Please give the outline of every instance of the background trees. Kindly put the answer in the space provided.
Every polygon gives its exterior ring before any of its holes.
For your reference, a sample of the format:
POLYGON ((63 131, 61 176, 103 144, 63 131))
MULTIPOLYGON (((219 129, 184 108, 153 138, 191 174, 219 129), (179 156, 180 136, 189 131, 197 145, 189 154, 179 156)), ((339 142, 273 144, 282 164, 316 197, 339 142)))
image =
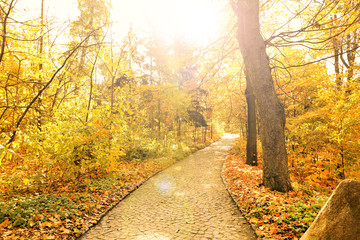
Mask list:
MULTIPOLYGON (((241 137, 246 137, 249 129, 265 133, 265 129, 251 127, 247 119, 246 89, 252 88, 258 105, 266 106, 250 116, 257 119, 271 116, 266 112, 273 108, 275 120, 264 120, 260 126, 277 125, 280 130, 285 126, 285 133, 274 134, 286 139, 257 142, 264 150, 259 149, 259 161, 267 170, 276 166, 265 159, 275 160, 264 149, 276 149, 282 152, 277 157, 281 156, 284 173, 286 168, 285 145, 289 154, 289 165, 295 176, 304 181, 315 181, 317 175, 335 182, 340 178, 357 177, 359 166, 357 157, 359 150, 357 113, 359 96, 359 4, 355 1, 308 1, 286 2, 272 1, 260 2, 259 8, 260 34, 255 35, 259 46, 246 46, 242 61, 238 47, 235 16, 229 17, 221 35, 216 41, 201 47, 189 42, 185 36, 167 38, 152 25, 148 33, 129 26, 122 39, 115 37, 110 3, 106 1, 78 1, 79 15, 66 25, 60 25, 46 14, 47 1, 38 1, 39 8, 43 5, 34 19, 22 20, 20 2, 8 0, 0 3, 1 32, 0 65, 0 135, 2 172, 12 172, 7 175, 6 186, 12 186, 18 176, 12 175, 15 166, 29 172, 27 179, 39 183, 49 181, 53 178, 70 179, 99 171, 103 174, 111 173, 116 165, 126 160, 168 155, 181 156, 185 148, 190 149, 195 141, 202 142, 210 137, 215 128, 240 133, 241 137), (251 80, 266 72, 265 89, 251 80), (271 92, 274 102, 267 97, 259 91, 271 92), (256 66, 265 65, 257 69, 249 69, 249 60, 256 66), (47 171, 52 168, 54 173, 45 174, 36 170, 47 171), (262 60, 251 58, 260 54, 262 60), (274 143, 279 143, 282 147, 275 147, 274 143), (287 120, 284 126, 284 114, 287 120)), ((284 177, 285 188, 268 186, 285 191, 289 189, 288 177, 284 177)), ((239 35, 241 44, 245 38, 252 34, 239 35)), ((268 137, 274 132, 270 131, 262 136, 268 137)), ((224 11, 231 12, 230 3, 224 11)), ((254 14, 254 22, 259 21, 254 14)), ((18 185, 25 186, 21 180, 18 185)), ((254 5, 255 14, 258 7, 254 5)))
POLYGON ((15 166, 23 171, 25 179, 34 186, 41 186, 50 182, 85 178, 95 173, 110 174, 124 161, 140 160, 160 157, 168 155, 180 158, 190 151, 194 144, 204 143, 210 128, 205 130, 206 122, 199 128, 189 112, 195 107, 198 115, 205 121, 210 119, 206 114, 208 103, 207 96, 194 94, 199 88, 198 64, 194 48, 180 37, 173 42, 167 42, 155 34, 140 38, 130 27, 127 35, 120 41, 115 41, 112 33, 109 2, 78 0, 79 16, 70 23, 68 28, 59 27, 50 21, 44 10, 44 1, 38 3, 42 6, 37 19, 26 22, 16 21, 16 1, 1 1, 2 34, 0 102, 1 140, 1 161, 2 169, 6 174, 5 187, 28 186, 23 181, 13 181, 18 178, 10 172, 15 166))
MULTIPOLYGON (((115 32, 117 24, 109 1, 77 0, 78 15, 68 22, 59 22, 47 15, 52 2, 44 0, 35 1, 39 8, 34 17, 28 17, 21 8, 25 1, 7 0, 0 3, 0 196, 15 202, 18 195, 25 194, 31 198, 37 193, 66 191, 73 185, 91 191, 90 182, 119 179, 134 180, 139 175, 143 176, 160 166, 166 166, 164 159, 180 159, 212 138, 216 138, 216 131, 229 131, 241 134, 236 147, 243 155, 246 144, 253 147, 248 156, 249 163, 253 164, 254 153, 258 150, 259 165, 264 167, 264 183, 272 189, 286 191, 291 189, 286 168, 290 170, 291 181, 318 188, 332 187, 342 178, 359 178, 359 159, 360 150, 359 133, 359 3, 351 0, 329 1, 260 1, 222 1, 224 26, 217 39, 200 46, 189 40, 189 35, 182 32, 172 36, 151 24, 146 32, 129 25, 120 38, 115 32), (253 94, 258 108, 250 113, 250 106, 254 104, 253 94), (260 139, 249 133, 262 133, 260 139), (249 2, 248 9, 241 4, 249 2), (240 26, 240 35, 235 26, 240 26)), ((207 8, 201 7, 194 19, 205 18, 207 8)), ((184 21, 173 19, 173 29, 184 21)), ((193 25, 188 17, 185 31, 193 25)), ((29 222, 15 219, 22 227, 29 222)))

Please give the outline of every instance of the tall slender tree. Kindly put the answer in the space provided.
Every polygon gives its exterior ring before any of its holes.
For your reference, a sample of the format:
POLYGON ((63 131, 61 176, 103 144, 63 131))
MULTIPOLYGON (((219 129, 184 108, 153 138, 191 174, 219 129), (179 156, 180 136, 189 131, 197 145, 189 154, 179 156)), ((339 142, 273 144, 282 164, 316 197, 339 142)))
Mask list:
POLYGON ((246 84, 247 84, 245 92, 247 104, 247 135, 246 156, 246 164, 254 166, 258 166, 257 159, 257 139, 256 122, 257 124, 256 117, 256 105, 255 98, 252 87, 251 82, 250 82, 248 77, 246 75, 246 84))
MULTIPOLYGON (((72 45, 75 45, 90 32, 96 29, 109 23, 109 5, 108 1, 96 0, 78 0, 78 6, 80 13, 79 17, 73 22, 70 31, 70 35, 74 40, 72 45)), ((89 53, 93 51, 96 52, 93 47, 100 42, 101 38, 103 35, 103 31, 98 31, 96 35, 87 38, 87 42, 85 42, 81 49, 80 54, 78 65, 76 72, 76 76, 81 77, 88 74, 91 70, 91 66, 87 66, 87 62, 86 59, 89 53)))

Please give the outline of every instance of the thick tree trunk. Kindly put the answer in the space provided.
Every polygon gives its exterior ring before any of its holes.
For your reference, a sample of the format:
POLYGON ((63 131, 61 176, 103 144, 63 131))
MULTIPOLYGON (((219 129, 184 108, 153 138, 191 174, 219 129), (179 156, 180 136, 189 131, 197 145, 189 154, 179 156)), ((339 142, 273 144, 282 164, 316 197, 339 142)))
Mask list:
POLYGON ((252 85, 260 117, 260 138, 262 143, 263 157, 263 182, 264 186, 276 191, 286 192, 292 189, 288 169, 288 163, 285 142, 284 130, 285 122, 285 115, 284 108, 277 96, 273 82, 268 57, 266 53, 266 45, 260 33, 259 16, 259 0, 238 0, 232 5, 238 19, 238 39, 239 45, 243 58, 247 74, 252 85))
POLYGON ((256 121, 256 114, 255 97, 252 90, 250 82, 248 82, 247 85, 246 91, 245 91, 247 103, 248 121, 247 135, 246 156, 246 164, 254 166, 258 166, 257 159, 257 142, 256 121))

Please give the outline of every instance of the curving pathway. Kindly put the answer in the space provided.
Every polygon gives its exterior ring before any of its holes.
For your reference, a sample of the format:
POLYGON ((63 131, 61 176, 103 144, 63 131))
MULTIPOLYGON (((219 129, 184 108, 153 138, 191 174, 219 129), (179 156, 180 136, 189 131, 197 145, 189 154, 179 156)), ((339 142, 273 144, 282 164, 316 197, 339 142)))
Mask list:
POLYGON ((90 240, 109 239, 217 239, 255 240, 256 236, 250 226, 247 224, 226 190, 220 176, 223 161, 227 152, 234 142, 236 135, 226 134, 222 139, 193 154, 151 178, 138 189, 123 200, 100 221, 98 225, 91 229, 82 239, 90 240))

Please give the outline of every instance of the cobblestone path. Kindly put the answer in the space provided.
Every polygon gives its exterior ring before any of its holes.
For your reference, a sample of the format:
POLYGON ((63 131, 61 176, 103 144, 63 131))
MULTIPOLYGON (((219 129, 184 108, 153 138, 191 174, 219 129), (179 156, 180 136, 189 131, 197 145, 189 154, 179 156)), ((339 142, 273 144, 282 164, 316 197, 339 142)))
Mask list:
POLYGON ((138 189, 122 201, 101 220, 99 224, 90 230, 82 239, 90 240, 97 239, 195 239, 235 239, 239 240, 248 239, 255 240, 256 236, 252 230, 247 224, 226 190, 220 176, 223 161, 227 151, 234 142, 234 135, 226 134, 221 140, 195 153, 151 178, 138 189))

